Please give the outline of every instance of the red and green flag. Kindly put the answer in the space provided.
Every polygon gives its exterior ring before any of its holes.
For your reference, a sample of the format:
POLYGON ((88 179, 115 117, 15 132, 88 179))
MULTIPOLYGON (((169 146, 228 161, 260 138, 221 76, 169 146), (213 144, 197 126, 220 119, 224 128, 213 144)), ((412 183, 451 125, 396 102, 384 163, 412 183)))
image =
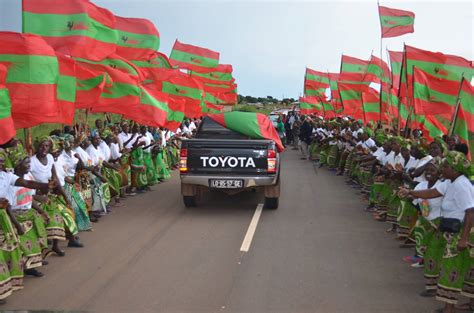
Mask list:
POLYGON ((415 15, 413 12, 402 10, 379 6, 379 13, 381 28, 381 37, 386 38, 395 37, 414 32, 414 23, 415 15))
POLYGON ((304 92, 305 96, 321 96, 325 95, 326 89, 330 87, 330 83, 328 73, 316 71, 309 68, 306 68, 304 84, 304 92))
POLYGON ((389 50, 388 52, 390 60, 391 72, 391 82, 392 88, 394 88, 398 91, 400 84, 400 78, 402 69, 403 59, 403 52, 395 51, 391 51, 389 50))
POLYGON ((349 56, 345 55, 342 55, 341 62, 341 73, 354 73, 365 74, 367 71, 370 62, 368 61, 349 56))
POLYGON ((363 120, 364 118, 363 114, 362 95, 363 92, 367 92, 369 88, 367 85, 361 84, 356 84, 338 83, 340 96, 344 110, 344 114, 352 116, 353 118, 363 120))
POLYGON ((422 115, 414 114, 413 116, 414 122, 413 120, 412 124, 416 128, 420 128, 423 133, 423 137, 431 141, 448 133, 448 127, 440 121, 433 115, 422 115))
POLYGON ((57 56, 59 64, 59 77, 57 85, 57 90, 56 99, 58 107, 58 114, 55 116, 45 116, 43 119, 43 123, 59 123, 72 126, 74 119, 77 83, 76 72, 76 62, 70 57, 57 53, 57 56))
POLYGON ((125 117, 133 120, 141 124, 154 127, 166 127, 170 129, 176 129, 181 123, 184 118, 184 113, 180 111, 175 111, 170 108, 170 99, 168 95, 157 90, 156 86, 150 85, 141 86, 140 104, 137 109, 132 111, 125 115, 125 117))
POLYGON ((266 114, 234 111, 232 112, 227 112, 219 114, 209 115, 209 117, 221 125, 229 129, 237 132, 254 139, 264 139, 273 140, 275 143, 279 152, 284 151, 284 147, 275 128, 266 114))
POLYGON ((219 64, 212 72, 204 73, 197 72, 191 71, 191 75, 195 78, 204 83, 217 84, 233 85, 235 81, 232 75, 233 69, 232 65, 228 64, 219 64))
MULTIPOLYGON (((342 107, 342 105, 339 92, 338 82, 340 74, 336 73, 328 73, 329 83, 330 83, 331 95, 331 99, 332 105, 336 107, 336 108, 340 107, 342 107)), ((333 111, 335 108, 333 107, 332 107, 333 111)))
POLYGON ((456 105, 460 82, 453 81, 433 76, 415 67, 414 70, 414 80, 413 84, 414 96, 414 110, 415 114, 428 115, 440 115, 445 117, 450 121, 456 105))
POLYGON ((474 92, 473 87, 467 79, 463 79, 461 85, 460 91, 458 97, 458 108, 453 123, 453 134, 457 134, 463 142, 469 146, 469 153, 468 157, 472 162, 472 157, 474 149, 474 92))
POLYGON ((372 55, 369 64, 367 68, 367 73, 366 71, 364 79, 366 82, 383 83, 390 83, 390 70, 386 62, 381 59, 377 57, 372 55))
POLYGON ((103 8, 97 6, 87 0, 70 0, 66 1, 60 0, 23 0, 23 32, 42 36, 48 44, 52 46, 55 50, 63 54, 95 61, 100 61, 116 51, 118 40, 118 33, 115 28, 116 24, 115 16, 109 11, 103 8))
POLYGON ((118 34, 118 37, 116 53, 117 54, 129 60, 149 60, 159 48, 160 42, 160 36, 158 31, 153 23, 147 19, 133 18, 128 18, 115 16, 116 21, 115 28, 118 34))
POLYGON ((181 72, 178 70, 167 70, 161 78, 161 80, 157 81, 160 91, 169 94, 170 98, 180 101, 184 101, 185 105, 184 112, 186 117, 191 118, 196 118, 202 116, 202 101, 204 100, 205 94, 202 84, 189 75, 181 72))
POLYGON ((56 99, 57 85, 59 78, 59 69, 58 60, 55 51, 39 36, 35 35, 10 32, 0 32, 0 63, 7 67, 6 85, 8 89, 12 105, 12 115, 17 129, 31 127, 42 123, 44 117, 58 116, 58 107, 56 99))
POLYGON ((471 62, 459 56, 449 55, 437 52, 432 52, 405 45, 404 61, 402 71, 400 86, 400 96, 408 96, 411 100, 413 97, 413 69, 416 67, 429 74, 436 77, 459 82, 460 82, 463 76, 470 81, 474 75, 474 69, 471 62))
POLYGON ((324 109, 318 96, 307 96, 305 97, 301 97, 299 98, 300 106, 301 113, 306 115, 309 114, 321 114, 321 116, 324 112, 324 109))
POLYGON ((380 107, 380 96, 378 92, 371 88, 368 88, 367 91, 362 92, 361 99, 362 97, 363 111, 364 121, 366 124, 370 122, 375 122, 379 121, 381 116, 380 107))
POLYGON ((160 52, 156 51, 154 51, 147 60, 130 60, 130 62, 140 69, 153 68, 166 68, 171 69, 172 67, 168 57, 164 54, 160 52))
POLYGON ((0 64, 0 145, 6 143, 12 139, 16 134, 15 126, 12 118, 11 111, 11 104, 8 90, 6 84, 7 68, 3 65, 0 64))
POLYGON ((321 102, 323 106, 324 112, 324 118, 328 119, 333 118, 335 118, 339 113, 337 108, 338 106, 342 108, 342 106, 339 102, 335 102, 333 98, 331 101, 326 101, 322 99, 321 98, 321 102))
POLYGON ((111 81, 106 71, 100 66, 93 64, 85 63, 77 61, 76 64, 76 109, 85 109, 92 108, 98 101, 106 85, 111 86, 111 81))
POLYGON ((169 58, 172 65, 180 68, 202 73, 207 73, 212 72, 218 67, 219 63, 219 53, 208 49, 192 45, 182 43, 176 40, 172 50, 169 58))
POLYGON ((139 86, 142 79, 142 73, 128 61, 116 55, 112 55, 105 59, 99 62, 95 62, 82 59, 76 61, 89 64, 88 68, 92 68, 97 71, 101 71, 107 75, 107 80, 98 100, 92 107, 92 111, 97 112, 106 112, 118 114, 126 114, 139 105, 141 91, 139 86))

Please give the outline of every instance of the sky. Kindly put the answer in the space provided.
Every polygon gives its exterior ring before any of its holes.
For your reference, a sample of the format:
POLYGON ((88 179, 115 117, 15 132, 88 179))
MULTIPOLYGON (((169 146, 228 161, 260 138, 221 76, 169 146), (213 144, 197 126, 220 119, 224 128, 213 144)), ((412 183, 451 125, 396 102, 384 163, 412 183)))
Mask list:
MULTIPOLYGON (((108 9, 118 16, 144 18, 151 20, 159 30, 161 42, 159 51, 169 55, 175 40, 211 49, 220 52, 220 62, 232 64, 239 94, 263 97, 268 96, 294 98, 302 95, 305 67, 321 71, 339 72, 341 53, 368 60, 371 53, 380 57, 380 26, 376 1, 336 1, 296 1, 242 0, 238 1, 222 0, 207 1, 185 0, 93 0, 95 4, 108 9)), ((404 43, 422 49, 458 55, 470 60, 474 60, 473 33, 474 12, 472 1, 380 1, 380 5, 415 12, 415 32, 400 37, 383 39, 382 59, 387 60, 386 49, 401 51, 404 43)), ((21 31, 21 0, 0 0, 0 30, 21 31)))

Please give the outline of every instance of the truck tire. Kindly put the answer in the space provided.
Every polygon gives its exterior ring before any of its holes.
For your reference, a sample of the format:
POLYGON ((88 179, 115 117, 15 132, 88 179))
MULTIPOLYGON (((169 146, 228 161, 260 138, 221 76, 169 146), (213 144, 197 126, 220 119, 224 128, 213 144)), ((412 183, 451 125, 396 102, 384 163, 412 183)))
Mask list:
POLYGON ((265 209, 276 210, 278 208, 279 204, 279 198, 271 198, 265 197, 264 206, 265 209))
POLYGON ((196 196, 183 196, 183 200, 185 207, 189 208, 190 207, 196 207, 197 205, 196 200, 196 196))

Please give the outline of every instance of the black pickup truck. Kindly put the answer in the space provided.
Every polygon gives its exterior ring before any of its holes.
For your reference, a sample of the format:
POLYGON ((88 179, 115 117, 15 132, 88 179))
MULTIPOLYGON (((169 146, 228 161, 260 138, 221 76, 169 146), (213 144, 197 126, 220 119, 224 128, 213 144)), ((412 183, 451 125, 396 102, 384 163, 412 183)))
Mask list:
POLYGON ((264 192, 265 200, 264 207, 268 209, 277 209, 280 195, 280 156, 273 140, 252 139, 224 127, 209 118, 205 117, 198 128, 195 138, 182 140, 180 156, 180 166, 181 188, 184 203, 186 207, 193 207, 197 205, 197 200, 201 193, 209 189, 222 191, 232 195, 249 189, 256 189, 264 192))

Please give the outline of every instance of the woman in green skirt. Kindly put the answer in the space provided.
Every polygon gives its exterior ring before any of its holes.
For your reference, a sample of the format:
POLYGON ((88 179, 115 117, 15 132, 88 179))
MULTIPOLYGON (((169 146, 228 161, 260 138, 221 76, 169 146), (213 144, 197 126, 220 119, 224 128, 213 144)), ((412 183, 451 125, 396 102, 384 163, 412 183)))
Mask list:
MULTIPOLYGON (((49 219, 48 215, 33 201, 35 196, 35 190, 24 187, 12 187, 10 190, 10 198, 11 210, 13 215, 23 228, 24 233, 19 236, 20 246, 24 260, 24 264, 25 274, 38 277, 44 276, 36 269, 42 265, 44 257, 48 251, 47 236, 46 227, 45 223, 48 223, 49 219)), ((24 179, 33 180, 33 176, 29 173, 30 169, 30 158, 25 154, 10 155, 15 175, 24 179)))
POLYGON ((159 145, 154 148, 155 155, 154 159, 155 163, 155 166, 157 173, 159 181, 168 179, 171 177, 167 162, 166 162, 165 158, 165 154, 164 147, 163 147, 159 145))
POLYGON ((55 152, 52 148, 53 142, 51 138, 46 136, 39 138, 36 142, 36 153, 31 159, 31 173, 37 182, 47 183, 51 181, 56 182, 56 186, 53 190, 54 193, 46 194, 42 193, 43 197, 42 208, 49 216, 49 221, 46 227, 48 238, 53 244, 52 251, 59 256, 64 256, 66 253, 59 248, 59 240, 66 240, 66 231, 69 242, 68 247, 82 247, 76 236, 78 230, 74 218, 73 212, 69 209, 71 206, 66 200, 64 190, 58 181, 54 166, 54 157, 48 152, 52 150, 55 152))
POLYGON ((58 179, 64 190, 66 198, 71 205, 77 227, 79 231, 91 230, 91 223, 87 209, 87 204, 81 193, 81 188, 80 184, 76 183, 76 176, 77 170, 80 170, 82 165, 72 151, 74 144, 74 137, 71 135, 65 135, 62 139, 62 146, 63 150, 57 158, 55 162, 55 168, 58 179))
POLYGON ((17 187, 25 187, 31 189, 41 189, 46 192, 49 187, 53 187, 54 184, 44 183, 40 183, 20 177, 10 172, 5 172, 5 165, 7 158, 6 152, 0 148, 0 304, 5 303, 5 299, 15 290, 21 289, 23 285, 23 258, 18 235, 22 236, 25 232, 22 226, 15 218, 10 209, 10 204, 12 196, 12 188, 17 187))
MULTIPOLYGON (((445 307, 439 312, 453 313, 459 297, 464 287, 467 291, 465 295, 471 295, 465 285, 465 277, 467 282, 472 282, 472 262, 470 250, 470 234, 473 226, 474 204, 474 187, 465 175, 469 172, 470 163, 464 154, 456 151, 449 151, 445 158, 442 169, 443 177, 447 180, 435 188, 415 191, 404 189, 400 190, 400 196, 411 196, 415 198, 428 199, 442 197, 440 225, 438 229, 438 233, 432 241, 431 245, 438 245, 444 249, 440 259, 433 261, 439 265, 439 275, 436 298, 445 303, 445 307)), ((466 304, 470 309, 474 308, 474 298, 471 298, 470 304, 466 304)))
MULTIPOLYGON (((143 153, 143 147, 146 142, 142 141, 135 144, 131 154, 131 169, 132 187, 136 188, 138 191, 143 192, 147 186, 148 182, 146 172, 146 167, 144 162, 143 153)), ((133 134, 137 134, 139 129, 137 124, 135 124, 132 129, 133 134)))
POLYGON ((153 185, 159 182, 157 172, 152 157, 152 148, 155 144, 154 139, 152 135, 148 130, 147 126, 141 126, 140 131, 142 136, 141 141, 145 142, 143 148, 142 146, 143 152, 143 161, 145 165, 146 169, 147 183, 148 186, 153 185))

